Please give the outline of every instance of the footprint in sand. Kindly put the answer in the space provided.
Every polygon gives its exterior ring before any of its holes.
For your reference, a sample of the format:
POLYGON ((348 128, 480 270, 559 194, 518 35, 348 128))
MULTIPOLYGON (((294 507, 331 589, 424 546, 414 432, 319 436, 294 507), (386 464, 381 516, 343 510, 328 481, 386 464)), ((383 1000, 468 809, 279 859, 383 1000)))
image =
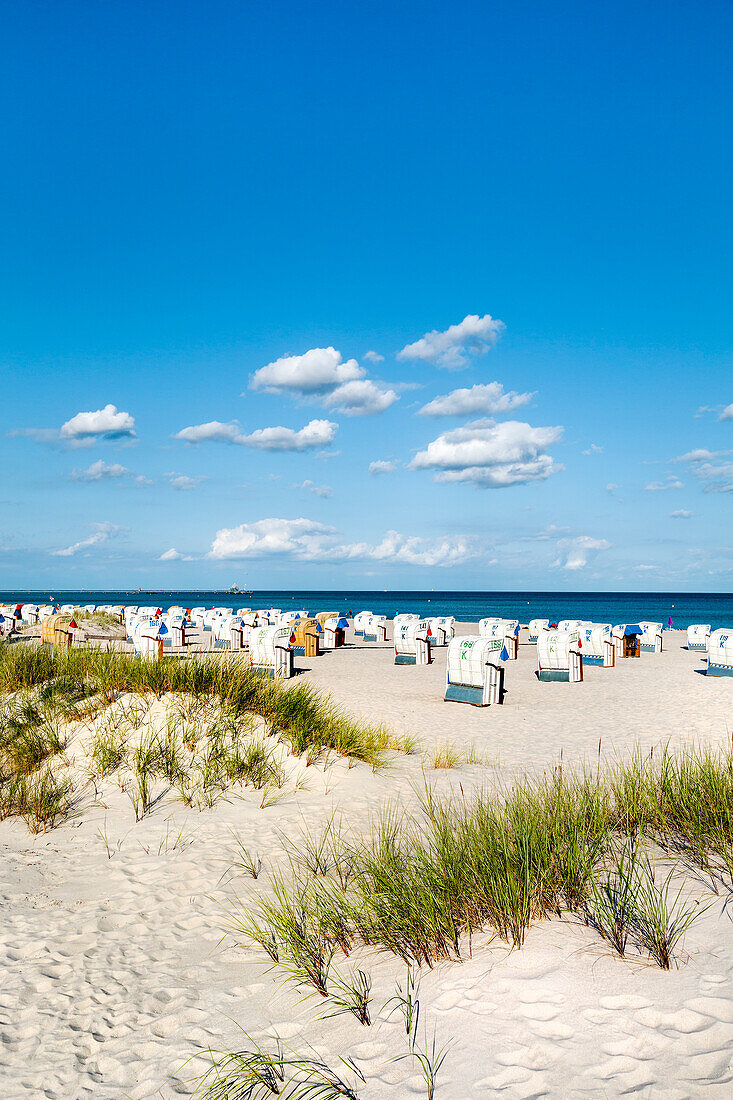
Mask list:
POLYGON ((290 1040, 301 1034, 303 1030, 302 1025, 296 1022, 287 1021, 273 1023, 269 1029, 269 1033, 284 1040, 290 1040))
POLYGON ((518 1006, 516 1011, 527 1019, 535 1021, 548 1021, 552 1020, 558 1016, 560 1011, 556 1006, 544 1003, 528 1003, 518 1006))
POLYGON ((709 983, 714 985, 727 983, 729 980, 728 976, 716 973, 714 974, 701 975, 701 982, 709 983))
POLYGON ((651 1003, 645 998, 633 995, 625 996, 609 996, 601 997, 599 1003, 601 1007, 615 1012, 626 1010, 630 1011, 652 1007, 651 1003))
POLYGON ((683 1075, 686 1080, 703 1083, 723 1083, 733 1080, 733 1064, 730 1051, 726 1049, 722 1051, 706 1051, 688 1054, 685 1060, 683 1075))
POLYGON ((546 1070, 550 1064, 545 1051, 541 1051, 534 1045, 533 1047, 521 1047, 514 1050, 497 1054, 495 1060, 500 1064, 513 1070, 530 1071, 534 1072, 546 1070))
POLYGON ((388 1048, 386 1043, 375 1041, 368 1041, 358 1045, 353 1048, 352 1053, 359 1062, 376 1059, 382 1060, 388 1048))
POLYGON ((114 916, 104 916, 97 921, 97 929, 101 932, 114 932, 125 926, 126 922, 121 918, 114 916))
POLYGON ((145 1100, 156 1096, 160 1096, 160 1081, 152 1077, 137 1084, 129 1093, 130 1100, 145 1100))
POLYGON ((555 1021, 548 1022, 534 1022, 532 1026, 532 1032, 539 1037, 554 1042, 559 1042, 566 1041, 572 1038, 576 1033, 574 1029, 562 1023, 555 1021))
POLYGON ((459 1003, 458 1007, 475 1015, 491 1015, 497 1010, 498 1006, 493 1002, 484 997, 473 1000, 462 999, 459 1003))
POLYGON ((637 1061, 632 1058, 619 1055, 608 1059, 596 1067, 596 1074, 601 1080, 610 1081, 618 1077, 627 1075, 633 1072, 637 1069, 638 1065, 637 1061))
POLYGON ((654 1008, 645 1008, 634 1013, 634 1019, 644 1026, 656 1030, 670 1031, 688 1034, 702 1031, 710 1027, 712 1022, 708 1016, 685 1008, 666 1013, 654 1008))
POLYGON ((420 1096, 424 1096, 425 1090, 425 1080, 421 1077, 411 1076, 402 1083, 402 1091, 407 1094, 420 1096))
POLYGON ((519 1000, 523 1003, 533 1004, 539 1002, 561 1005, 565 1003, 566 998, 560 993, 554 992, 547 988, 536 987, 531 991, 520 991, 519 996, 519 1000))
POLYGON ((612 1056, 635 1059, 637 1062, 650 1060, 670 1050, 669 1040, 655 1032, 647 1031, 643 1034, 627 1035, 614 1042, 607 1042, 602 1045, 601 1049, 607 1054, 612 1056))
POLYGON ((717 1021, 729 1023, 733 1023, 733 1000, 711 997, 703 997, 685 1001, 685 1007, 697 1012, 702 1013, 717 1021))
POLYGON ((160 1018, 151 1025, 151 1032, 158 1038, 166 1038, 175 1033, 179 1026, 179 1017, 172 1013, 171 1015, 160 1018))
POLYGON ((530 1080, 531 1074, 526 1069, 516 1066, 507 1066, 507 1068, 493 1072, 490 1076, 477 1081, 475 1085, 476 1090, 485 1088, 490 1091, 508 1089, 512 1086, 522 1085, 530 1080))
POLYGON ((462 994, 455 990, 449 990, 439 995, 434 1001, 432 1007, 435 1011, 442 1012, 448 1011, 458 1006, 462 999, 462 994))

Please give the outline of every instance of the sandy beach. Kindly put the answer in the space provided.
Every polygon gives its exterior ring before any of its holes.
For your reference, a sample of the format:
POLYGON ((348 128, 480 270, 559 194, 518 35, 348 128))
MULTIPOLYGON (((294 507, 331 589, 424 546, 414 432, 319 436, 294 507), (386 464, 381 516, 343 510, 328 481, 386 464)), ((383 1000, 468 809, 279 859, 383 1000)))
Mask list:
POLYGON ((8 4, 3 22, 2 289, 0 471, 0 1100, 733 1100, 733 395, 730 244, 733 3, 446 3, 93 3, 8 4))
MULTIPOLYGON (((586 668, 583 684, 538 683, 535 645, 521 644, 517 661, 507 662, 505 705, 481 709, 443 702, 446 650, 438 649, 429 667, 395 667, 392 647, 347 638, 347 646, 314 659, 296 658, 300 673, 351 713, 416 738, 417 750, 408 756, 394 754, 384 771, 332 756, 313 765, 280 749, 287 780, 276 801, 263 807, 261 791, 230 792, 210 809, 189 809, 161 784, 159 797, 139 822, 115 777, 90 783, 85 767, 90 724, 73 727, 66 754, 80 793, 72 816, 53 830, 33 836, 18 817, 0 822, 2 982, 0 986, 0 1092, 4 1098, 140 1100, 190 1095, 209 1062, 201 1051, 238 1049, 253 1039, 314 1052, 331 1066, 351 1057, 366 1080, 354 1085, 361 1100, 425 1096, 425 1081, 406 1053, 400 1016, 387 1006, 406 967, 392 954, 359 947, 349 961, 372 975, 372 1026, 364 1027, 351 1014, 324 1019, 324 1002, 287 982, 261 950, 227 934, 227 908, 235 896, 248 903, 267 890, 269 874, 287 866, 288 844, 335 817, 354 833, 365 832, 379 809, 392 803, 412 813, 427 779, 439 792, 505 788, 515 780, 555 766, 601 768, 634 752, 698 745, 728 748, 732 734, 730 680, 704 677, 699 655, 686 650, 684 632, 668 631, 662 653, 621 661, 615 669, 586 668), (433 753, 447 744, 481 762, 434 770, 433 753), (237 839, 263 862, 257 880, 243 869, 237 839)), ((670 972, 633 952, 620 959, 594 931, 571 915, 532 924, 521 951, 486 933, 474 938, 470 957, 421 969, 420 1002, 425 1028, 447 1052, 435 1093, 442 1100, 499 1094, 509 1097, 730 1096, 733 1085, 733 956, 728 890, 716 896, 700 876, 685 876, 685 894, 710 907, 691 927, 670 972)), ((164 721, 166 699, 152 703, 145 720, 152 727, 164 721)))

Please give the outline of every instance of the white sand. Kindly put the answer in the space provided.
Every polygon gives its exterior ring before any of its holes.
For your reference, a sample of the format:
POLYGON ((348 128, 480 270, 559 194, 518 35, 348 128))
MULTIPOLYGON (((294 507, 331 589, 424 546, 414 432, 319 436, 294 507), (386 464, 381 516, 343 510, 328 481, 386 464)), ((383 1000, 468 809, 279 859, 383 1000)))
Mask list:
MULTIPOLYGON (((357 1089, 360 1098, 425 1096, 425 1087, 411 1062, 392 1060, 406 1049, 399 1019, 379 1012, 405 970, 391 955, 362 951, 350 962, 365 967, 373 978, 373 1027, 362 1027, 352 1016, 320 1021, 321 999, 307 998, 266 968, 257 949, 221 944, 222 903, 233 892, 250 899, 266 888, 266 872, 284 861, 282 835, 296 837, 305 822, 314 827, 337 809, 358 830, 386 800, 413 801, 432 750, 441 743, 473 744, 486 763, 429 774, 441 790, 461 784, 465 792, 556 763, 562 748, 564 762, 597 761, 599 737, 604 759, 629 753, 635 745, 725 744, 731 737, 731 681, 702 677, 699 656, 681 649, 682 633, 665 634, 666 652, 621 662, 615 670, 588 669, 581 685, 541 684, 534 679, 535 647, 522 646, 518 662, 507 663, 505 705, 482 710, 442 702, 446 651, 429 668, 394 667, 391 647, 360 646, 297 662, 311 679, 356 714, 379 718, 418 737, 423 754, 398 759, 386 774, 336 760, 325 770, 287 757, 289 792, 278 804, 260 810, 260 793, 249 789, 200 813, 167 796, 137 825, 129 801, 113 778, 84 792, 78 816, 45 835, 31 837, 22 821, 0 822, 3 868, 0 890, 0 1098, 166 1098, 189 1094, 201 1061, 181 1068, 200 1048, 247 1045, 238 1025, 260 1040, 275 1032, 301 1053, 311 1045, 334 1066, 340 1056, 353 1055, 368 1081, 357 1089), (233 854, 232 827, 266 864, 261 879, 227 873, 233 854), (106 829, 111 858, 98 831, 106 829), (299 775, 308 786, 294 793, 299 775)), ((473 958, 424 970, 419 1000, 429 1029, 437 1029, 438 1044, 452 1043, 437 1085, 438 1100, 456 1100, 500 1092, 508 1097, 612 1097, 630 1094, 678 1098, 733 1095, 733 930, 722 896, 690 930, 678 968, 667 974, 642 959, 623 960, 611 954, 595 933, 571 919, 535 924, 520 952, 487 937, 475 941, 473 958)), ((88 732, 76 734, 68 753, 79 769, 88 732)))

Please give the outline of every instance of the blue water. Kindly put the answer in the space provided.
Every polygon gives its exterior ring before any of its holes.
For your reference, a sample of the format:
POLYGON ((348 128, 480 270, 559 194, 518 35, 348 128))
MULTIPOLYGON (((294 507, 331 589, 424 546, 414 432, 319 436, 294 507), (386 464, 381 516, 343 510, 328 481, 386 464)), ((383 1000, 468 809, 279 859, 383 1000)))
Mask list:
POLYGON ((687 593, 508 592, 372 591, 257 590, 250 596, 224 594, 220 592, 195 592, 173 591, 150 594, 127 591, 108 592, 44 590, 32 592, 24 591, 0 592, 0 602, 112 603, 167 606, 250 606, 256 609, 273 606, 286 610, 304 607, 312 612, 323 610, 346 611, 368 610, 391 617, 402 611, 428 615, 451 615, 460 621, 475 622, 488 615, 516 618, 525 623, 535 616, 556 621, 567 618, 616 623, 636 622, 640 619, 667 623, 670 616, 675 628, 685 628, 692 623, 709 623, 714 627, 733 627, 733 594, 687 593))

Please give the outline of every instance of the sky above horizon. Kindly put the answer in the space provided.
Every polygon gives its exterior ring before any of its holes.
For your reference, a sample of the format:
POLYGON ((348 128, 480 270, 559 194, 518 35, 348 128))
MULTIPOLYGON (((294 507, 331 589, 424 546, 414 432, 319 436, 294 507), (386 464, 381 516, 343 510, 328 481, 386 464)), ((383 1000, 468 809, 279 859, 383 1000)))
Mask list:
POLYGON ((200 4, 53 2, 4 10, 1 294, 0 589, 158 587, 502 589, 730 591, 733 578, 733 372, 731 368, 732 8, 725 3, 547 3, 200 4))

